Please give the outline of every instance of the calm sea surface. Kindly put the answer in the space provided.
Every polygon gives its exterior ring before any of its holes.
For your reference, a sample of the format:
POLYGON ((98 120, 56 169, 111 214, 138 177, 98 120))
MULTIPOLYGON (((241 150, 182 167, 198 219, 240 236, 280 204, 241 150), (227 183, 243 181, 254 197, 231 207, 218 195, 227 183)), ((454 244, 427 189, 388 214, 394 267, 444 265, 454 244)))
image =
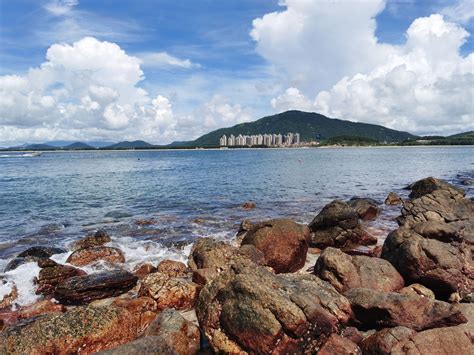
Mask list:
MULTIPOLYGON (((406 194, 402 188, 413 181, 431 175, 456 183, 474 176, 474 147, 432 147, 422 148, 275 149, 172 151, 82 152, 46 152, 40 157, 22 157, 12 154, 4 154, 0 159, 0 269, 14 254, 34 244, 63 246, 93 230, 103 226, 111 233, 116 244, 125 250, 129 259, 136 262, 175 253, 183 253, 183 247, 199 236, 212 236, 223 239, 232 238, 242 218, 260 219, 284 216, 308 223, 323 205, 336 198, 347 199, 354 196, 369 196, 382 202, 388 192, 392 190, 406 194), (245 201, 256 201, 257 208, 248 212, 240 207, 245 201)), ((388 229, 394 226, 390 216, 398 214, 398 207, 392 208, 384 207, 384 217, 371 227, 388 229)))

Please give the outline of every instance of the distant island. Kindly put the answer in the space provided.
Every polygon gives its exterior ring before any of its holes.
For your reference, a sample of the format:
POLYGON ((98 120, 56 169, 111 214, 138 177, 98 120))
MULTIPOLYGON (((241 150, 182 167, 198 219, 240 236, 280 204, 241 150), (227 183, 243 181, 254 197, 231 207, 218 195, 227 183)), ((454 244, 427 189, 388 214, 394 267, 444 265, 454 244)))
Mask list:
POLYGON ((233 147, 291 147, 304 145, 309 146, 379 146, 396 145, 401 146, 424 145, 474 145, 474 130, 449 136, 418 136, 407 132, 390 129, 384 126, 344 120, 327 117, 317 113, 291 110, 281 113, 264 117, 253 122, 244 123, 210 132, 192 141, 179 141, 166 145, 154 145, 142 140, 117 142, 71 142, 63 141, 38 144, 28 144, 0 149, 4 151, 100 150, 160 149, 184 149, 233 147), (281 134, 294 131, 291 144, 284 144, 290 138, 281 134), (298 144, 294 144, 293 139, 297 136, 298 144), (224 145, 224 135, 226 140, 224 145))

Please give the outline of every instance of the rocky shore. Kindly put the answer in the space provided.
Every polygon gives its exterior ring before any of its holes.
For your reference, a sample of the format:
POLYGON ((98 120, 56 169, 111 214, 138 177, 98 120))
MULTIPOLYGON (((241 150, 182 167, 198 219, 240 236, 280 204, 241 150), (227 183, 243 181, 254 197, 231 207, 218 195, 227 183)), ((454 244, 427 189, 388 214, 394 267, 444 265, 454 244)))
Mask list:
MULTIPOLYGON (((379 204, 369 198, 355 198, 348 201, 335 200, 324 207, 307 226, 288 219, 276 219, 258 222, 243 221, 233 245, 210 238, 201 238, 194 243, 187 264, 166 259, 156 264, 142 264, 132 271, 126 270, 127 260, 119 248, 108 246, 111 239, 102 229, 69 246, 71 253, 64 265, 52 260, 53 255, 67 251, 60 248, 32 247, 22 252, 6 266, 8 271, 34 261, 41 269, 35 284, 40 301, 25 307, 16 306, 17 286, 11 285, 9 293, 0 296, 0 354, 65 354, 82 353, 123 354, 193 354, 197 353, 262 354, 474 354, 474 202, 466 196, 463 190, 444 181, 429 177, 411 184, 409 199, 404 200, 391 191, 388 195, 385 204, 400 207, 397 229, 392 231, 382 243, 364 227, 363 221, 379 218, 379 204), (81 267, 107 263, 108 270, 88 274, 81 267)), ((0 275, 0 286, 9 282, 0 275)))

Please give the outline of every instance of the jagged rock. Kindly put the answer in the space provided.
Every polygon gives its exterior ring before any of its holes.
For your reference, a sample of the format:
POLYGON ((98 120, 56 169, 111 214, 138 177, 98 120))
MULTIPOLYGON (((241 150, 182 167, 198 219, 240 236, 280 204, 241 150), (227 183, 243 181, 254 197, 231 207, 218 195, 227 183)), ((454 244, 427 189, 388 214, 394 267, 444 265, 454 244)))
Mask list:
POLYGON ((420 284, 415 283, 403 288, 398 292, 402 294, 413 295, 415 295, 425 297, 431 299, 435 299, 435 295, 432 290, 420 284))
POLYGON ((112 349, 107 350, 103 351, 97 353, 97 355, 137 355, 141 354, 158 355, 178 355, 178 353, 171 348, 162 337, 156 336, 150 336, 146 337, 140 338, 131 342, 112 349))
POLYGON ((332 334, 322 347, 320 349, 317 354, 320 355, 332 355, 336 354, 347 355, 357 355, 362 354, 361 349, 355 343, 348 339, 336 334, 332 334))
POLYGON ((412 230, 406 227, 401 227, 389 234, 383 246, 382 257, 392 263, 408 283, 419 283, 431 289, 439 298, 448 299, 453 292, 457 292, 463 295, 470 292, 474 289, 474 265, 472 259, 471 250, 466 244, 460 243, 448 244, 435 239, 424 238, 412 230))
POLYGON ((418 181, 409 186, 411 192, 409 196, 412 199, 421 197, 425 195, 430 194, 437 190, 444 190, 449 192, 453 194, 458 194, 464 197, 465 193, 463 190, 450 184, 443 180, 431 177, 427 177, 418 181))
POLYGON ((71 264, 75 266, 83 266, 99 261, 103 261, 111 263, 124 263, 125 259, 124 255, 120 249, 113 247, 99 246, 97 247, 92 247, 78 250, 72 253, 68 258, 66 262, 71 264))
POLYGON ((202 285, 206 284, 221 272, 229 268, 232 263, 239 259, 248 259, 259 265, 265 264, 265 259, 263 253, 251 245, 245 245, 238 248, 224 242, 220 242, 210 238, 200 238, 193 246, 190 254, 188 258, 188 265, 193 272, 193 281, 202 285))
POLYGON ((38 286, 36 292, 38 294, 50 294, 54 292, 56 285, 72 277, 86 275, 86 272, 80 269, 71 266, 58 264, 53 261, 49 259, 45 259, 44 261, 39 263, 42 268, 39 273, 37 281, 38 286))
POLYGON ((360 288, 347 291, 345 295, 349 300, 352 306, 354 321, 366 327, 377 328, 401 326, 405 326, 418 331, 438 327, 458 325, 467 321, 466 317, 455 306, 445 302, 432 300, 424 297, 400 294, 398 293, 385 293, 369 289, 360 288))
POLYGON ((322 252, 315 265, 314 273, 322 279, 329 282, 333 286, 340 292, 344 292, 352 288, 368 288, 380 291, 395 291, 401 289, 404 285, 404 280, 394 267, 387 261, 382 259, 364 256, 351 256, 335 248, 327 248, 322 252))
POLYGON ((406 339, 418 333, 412 329, 406 327, 400 326, 392 328, 386 328, 379 331, 371 335, 363 340, 359 345, 363 352, 363 354, 373 355, 388 355, 392 354, 393 348, 398 345, 406 339))
POLYGON ((54 298, 65 304, 83 304, 95 300, 119 295, 131 289, 136 285, 138 278, 129 272, 122 270, 115 270, 113 271, 108 271, 82 276, 73 277, 59 283, 56 287, 54 294, 54 298))
POLYGON ((397 194, 394 192, 390 192, 384 202, 387 205, 399 205, 403 203, 403 201, 401 197, 397 194))
POLYGON ((37 262, 42 259, 46 259, 50 257, 55 254, 65 253, 66 251, 65 249, 53 247, 33 246, 22 252, 16 257, 9 262, 5 268, 4 272, 10 271, 17 268, 17 267, 26 263, 33 262, 37 262))
POLYGON ((18 297, 18 291, 17 286, 13 283, 11 283, 1 277, 0 278, 0 285, 3 286, 7 284, 8 283, 10 283, 11 289, 10 287, 10 292, 6 294, 4 294, 0 300, 0 309, 7 308, 11 306, 18 297))
POLYGON ((196 302, 201 287, 197 284, 184 278, 171 277, 165 274, 158 272, 147 275, 141 282, 139 290, 138 292, 140 296, 147 296, 152 298, 157 302, 157 306, 160 310, 168 308, 173 308, 181 310, 188 310, 193 308, 196 302))
POLYGON ((89 235, 71 244, 71 249, 75 251, 80 249, 101 246, 111 241, 111 239, 107 232, 103 230, 98 230, 98 231, 93 234, 94 235, 89 235))
POLYGON ((319 248, 334 247, 346 249, 351 249, 359 245, 369 245, 376 244, 377 239, 364 230, 359 223, 357 212, 345 202, 339 200, 335 200, 324 207, 321 212, 317 215, 309 225, 310 230, 313 232, 311 238, 311 245, 319 248))
POLYGON ((31 305, 21 309, 18 313, 18 319, 27 319, 38 316, 48 314, 52 314, 63 313, 67 310, 63 305, 55 303, 50 300, 41 300, 31 305))
POLYGON ((212 283, 206 285, 201 292, 196 309, 197 316, 200 326, 205 332, 214 351, 225 353, 239 353, 243 351, 254 353, 262 353, 313 352, 322 345, 330 334, 338 331, 339 327, 347 322, 351 314, 351 309, 347 300, 342 296, 328 283, 312 275, 282 274, 275 275, 266 268, 257 266, 245 260, 234 264, 215 278, 212 283))
POLYGON ((157 272, 159 272, 167 275, 171 277, 185 277, 189 275, 190 271, 190 270, 184 263, 172 260, 163 260, 158 264, 157 268, 157 272))
POLYGON ((31 354, 48 354, 59 353, 63 354, 84 353, 93 353, 100 350, 110 348, 128 342, 136 338, 138 331, 136 318, 125 309, 109 306, 107 307, 77 307, 65 313, 43 316, 28 324, 9 328, 0 334, 0 353, 31 354))
POLYGON ((184 319, 180 313, 173 309, 167 309, 162 311, 156 319, 148 328, 145 334, 147 336, 158 336, 164 339, 167 344, 178 354, 196 354, 200 347, 200 331, 198 327, 191 322, 184 319))
POLYGON ((300 269, 304 266, 308 249, 308 241, 310 237, 310 233, 308 227, 294 222, 288 219, 274 219, 254 225, 246 235, 242 241, 242 245, 253 245, 264 254, 266 265, 272 267, 276 273, 281 273, 294 272, 300 269))
POLYGON ((136 267, 136 268, 133 272, 139 279, 143 279, 146 275, 153 273, 157 271, 157 268, 152 265, 153 264, 148 263, 144 263, 136 267))
POLYGON ((341 335, 343 337, 348 339, 352 341, 353 343, 358 344, 364 339, 364 334, 355 327, 347 327, 342 330, 341 335))
POLYGON ((354 197, 348 201, 348 205, 353 208, 356 212, 359 218, 363 220, 371 220, 376 219, 379 213, 379 209, 377 201, 369 198, 360 198, 354 197))

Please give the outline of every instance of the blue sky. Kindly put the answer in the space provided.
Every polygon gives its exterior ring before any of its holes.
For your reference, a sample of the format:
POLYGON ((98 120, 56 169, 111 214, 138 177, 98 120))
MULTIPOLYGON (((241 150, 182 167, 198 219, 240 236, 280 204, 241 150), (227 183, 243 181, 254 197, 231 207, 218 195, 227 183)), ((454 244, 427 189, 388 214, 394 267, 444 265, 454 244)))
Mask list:
MULTIPOLYGON (((330 1, 287 0, 282 2, 265 0, 184 0, 178 1, 122 0, 0 0, 0 74, 9 82, 2 87, 11 98, 3 109, 0 104, 0 144, 56 139, 90 139, 146 138, 157 143, 165 143, 177 139, 190 139, 209 130, 293 108, 320 112, 335 117, 381 124, 418 133, 453 132, 472 128, 472 89, 467 92, 468 96, 451 98, 447 106, 428 112, 429 98, 448 92, 463 90, 455 83, 460 81, 468 87, 472 82, 472 4, 465 0, 414 1, 343 1, 337 5, 330 1), (72 46, 86 37, 93 38, 98 46, 106 42, 115 44, 130 58, 139 58, 141 74, 133 71, 128 88, 99 80, 92 72, 81 82, 86 86, 74 92, 54 93, 54 88, 74 86, 58 75, 78 77, 78 72, 67 59, 46 59, 47 50, 56 43, 58 51, 71 47, 70 57, 86 55, 72 46), (419 87, 414 104, 409 97, 398 103, 396 90, 379 98, 376 93, 392 90, 394 77, 415 80, 419 87), (78 104, 92 101, 91 86, 114 90, 122 96, 117 102, 97 103, 92 110, 78 104), (443 61, 449 64, 449 78, 438 71, 440 53, 452 51, 443 61), (42 104, 31 111, 12 109, 12 105, 31 104, 31 97, 42 104), (40 79, 30 71, 48 62, 52 63, 53 71, 44 70, 40 79), (425 61, 434 68, 430 78, 415 64, 425 61), (445 118, 447 109, 457 115, 455 120, 445 118), (128 94, 137 99, 126 101, 123 96, 128 94), (402 113, 398 107, 401 103, 408 106, 402 113), (429 33, 435 34, 440 41, 435 43, 429 33), (430 84, 433 93, 423 95, 430 84), (136 87, 145 90, 145 94, 135 92, 136 87), (373 104, 381 107, 377 110, 367 108, 373 104), (153 112, 147 116, 139 115, 146 110, 153 112), (426 53, 416 60, 421 48, 426 53), (151 101, 159 96, 159 106, 151 101), (435 51, 449 42, 445 50, 435 51), (111 105, 106 119, 106 104, 111 105), (392 60, 390 68, 383 67, 392 60), (408 112, 417 107, 419 112, 408 112)), ((120 54, 113 50, 108 55, 120 54)))

